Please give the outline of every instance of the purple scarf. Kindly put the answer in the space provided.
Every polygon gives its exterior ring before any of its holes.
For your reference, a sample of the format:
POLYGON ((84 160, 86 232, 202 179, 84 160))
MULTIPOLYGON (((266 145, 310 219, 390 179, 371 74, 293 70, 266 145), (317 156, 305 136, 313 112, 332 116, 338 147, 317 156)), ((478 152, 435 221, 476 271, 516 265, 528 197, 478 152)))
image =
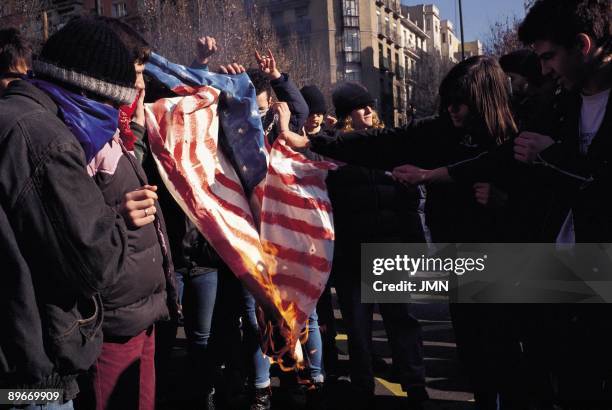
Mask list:
POLYGON ((106 143, 112 139, 118 126, 119 111, 113 107, 68 91, 62 87, 46 81, 33 79, 31 83, 48 94, 58 106, 61 118, 79 142, 85 153, 87 164, 95 156, 106 143))

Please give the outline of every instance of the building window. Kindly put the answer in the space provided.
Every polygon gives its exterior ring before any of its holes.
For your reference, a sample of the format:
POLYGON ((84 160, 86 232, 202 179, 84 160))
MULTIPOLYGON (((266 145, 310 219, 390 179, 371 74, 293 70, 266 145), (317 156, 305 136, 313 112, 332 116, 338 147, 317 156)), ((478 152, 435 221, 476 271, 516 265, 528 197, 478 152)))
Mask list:
POLYGON ((127 15, 127 10, 126 3, 114 3, 112 6, 112 17, 119 18, 127 15))
POLYGON ((389 17, 387 16, 385 16, 385 35, 389 38, 391 37, 390 32, 390 24, 389 17))
POLYGON ((376 12, 377 16, 377 22, 378 34, 384 34, 383 28, 382 17, 379 11, 376 12))
POLYGON ((442 33, 442 43, 446 43, 446 33, 442 33))
POLYGON ((431 22, 432 21, 428 20, 426 22, 426 30, 429 31, 431 30, 431 22))
POLYGON ((353 67, 349 67, 345 68, 344 76, 346 80, 350 81, 361 82, 361 70, 359 66, 351 66, 353 67))
POLYGON ((395 53, 395 71, 398 76, 400 75, 400 68, 401 62, 400 64, 399 54, 397 53, 395 53))
POLYGON ((345 62, 360 62, 360 52, 361 50, 359 29, 351 28, 345 28, 343 35, 343 50, 345 54, 345 62))
POLYGON ((344 27, 359 27, 359 17, 358 0, 343 0, 343 15, 344 27))
POLYGON ((359 29, 347 28, 344 31, 344 51, 360 51, 361 47, 360 48, 360 44, 359 29))

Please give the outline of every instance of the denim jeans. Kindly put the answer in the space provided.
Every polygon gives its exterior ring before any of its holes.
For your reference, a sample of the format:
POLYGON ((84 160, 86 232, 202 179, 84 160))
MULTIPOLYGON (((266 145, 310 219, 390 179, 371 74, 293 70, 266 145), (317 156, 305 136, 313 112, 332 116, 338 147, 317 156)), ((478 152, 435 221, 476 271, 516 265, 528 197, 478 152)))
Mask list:
POLYGON ((61 404, 56 402, 53 402, 45 404, 31 404, 24 407, 13 407, 8 410, 74 410, 73 403, 71 400, 61 404))
POLYGON ((253 367, 251 371, 251 383, 256 388, 264 388, 270 386, 270 362, 267 356, 264 355, 260 347, 259 328, 256 315, 256 303, 255 299, 247 289, 243 286, 244 315, 243 320, 244 346, 247 354, 252 360, 253 367))
POLYGON ((323 355, 323 345, 321 335, 319 328, 317 312, 315 307, 308 319, 308 337, 306 343, 303 344, 304 355, 308 363, 308 370, 310 378, 313 382, 323 382, 324 378, 322 365, 323 355))
POLYGON ((190 378, 197 383, 194 387, 210 391, 213 387, 216 362, 210 340, 213 333, 213 315, 217 299, 219 275, 217 270, 208 268, 194 268, 187 274, 183 271, 184 288, 182 301, 183 307, 185 333, 188 341, 188 349, 192 374, 190 378))

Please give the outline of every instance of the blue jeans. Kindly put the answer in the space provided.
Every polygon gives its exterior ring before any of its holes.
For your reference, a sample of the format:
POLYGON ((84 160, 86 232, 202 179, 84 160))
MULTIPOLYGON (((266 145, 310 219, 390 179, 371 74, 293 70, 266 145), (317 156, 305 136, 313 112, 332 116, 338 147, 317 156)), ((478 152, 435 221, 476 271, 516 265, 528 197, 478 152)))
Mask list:
POLYGON ((183 270, 184 288, 182 302, 183 308, 185 333, 188 341, 188 349, 193 373, 192 377, 202 381, 203 385, 198 386, 207 390, 211 390, 213 386, 216 363, 210 342, 213 331, 213 315, 217 299, 218 283, 218 270, 207 268, 193 268, 186 276, 183 270))
POLYGON ((259 328, 256 315, 256 303, 255 299, 243 285, 243 298, 245 310, 244 311, 243 322, 244 344, 246 352, 252 360, 253 367, 251 371, 251 383, 258 389, 270 386, 270 361, 263 353, 260 346, 259 328))
POLYGON ((72 399, 62 404, 56 403, 58 402, 53 402, 45 404, 31 404, 24 407, 13 407, 8 410, 74 410, 72 399))
POLYGON ((323 345, 320 331, 318 323, 318 319, 316 307, 308 318, 308 338, 306 342, 303 346, 304 350, 305 350, 304 355, 308 362, 308 369, 310 377, 313 382, 323 382, 324 380, 322 364, 323 356, 323 345))

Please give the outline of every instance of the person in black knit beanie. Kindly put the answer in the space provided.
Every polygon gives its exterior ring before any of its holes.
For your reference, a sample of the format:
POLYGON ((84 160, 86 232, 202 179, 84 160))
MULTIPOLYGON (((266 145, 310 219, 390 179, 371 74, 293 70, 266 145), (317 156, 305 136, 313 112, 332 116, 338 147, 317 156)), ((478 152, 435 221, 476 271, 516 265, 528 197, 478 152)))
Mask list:
POLYGON ((328 109, 325 99, 321 91, 315 85, 308 85, 303 87, 302 87, 300 91, 309 108, 309 115, 304 125, 305 130, 307 134, 315 134, 321 131, 321 127, 324 121, 324 117, 328 109))
MULTIPOLYGON (((121 205, 125 197, 109 205, 88 171, 83 141, 95 134, 101 138, 112 138, 116 132, 118 105, 133 101, 136 94, 134 87, 135 71, 127 50, 109 29, 89 19, 78 19, 70 22, 50 38, 33 67, 37 78, 12 80, 0 98, 0 189, 2 193, 0 215, 0 259, 4 264, 2 271, 5 280, 0 288, 3 327, 0 342, 0 388, 13 390, 36 389, 53 389, 59 392, 55 402, 34 406, 41 409, 71 410, 79 392, 77 376, 87 371, 99 358, 103 342, 102 327, 107 318, 100 295, 115 284, 133 262, 129 254, 135 230, 127 227, 140 222, 131 216, 136 208, 121 205)), ((142 210, 132 215, 142 220, 142 210)), ((153 214, 146 221, 153 222, 153 214)))
POLYGON ((104 22, 90 18, 80 18, 72 20, 46 42, 38 59, 33 62, 33 70, 37 77, 42 77, 69 86, 72 90, 76 89, 96 95, 100 99, 110 101, 117 104, 131 104, 136 96, 134 82, 136 74, 130 54, 116 35, 104 22))

